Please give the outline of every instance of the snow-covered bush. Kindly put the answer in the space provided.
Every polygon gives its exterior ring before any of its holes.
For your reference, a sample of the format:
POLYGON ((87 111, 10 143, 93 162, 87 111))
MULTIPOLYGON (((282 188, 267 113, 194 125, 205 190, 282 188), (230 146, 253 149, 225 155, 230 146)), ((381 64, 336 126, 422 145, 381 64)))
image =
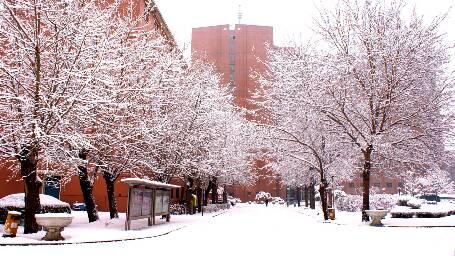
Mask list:
POLYGON ((341 211, 356 212, 361 210, 362 202, 362 197, 359 195, 351 195, 344 193, 339 193, 336 197, 335 207, 341 211))
POLYGON ((255 199, 257 201, 265 201, 263 200, 268 199, 270 200, 272 198, 270 193, 262 191, 261 191, 257 193, 255 199))
POLYGON ((392 218, 413 218, 416 212, 416 211, 409 208, 410 207, 402 206, 395 206, 390 212, 392 218))
POLYGON ((171 205, 170 206, 170 214, 173 215, 181 215, 185 214, 186 209, 185 205, 181 204, 173 204, 171 205))
MULTIPOLYGON (((3 222, 6 218, 8 211, 16 211, 24 213, 25 205, 25 193, 18 193, 16 194, 11 194, 0 199, 0 222, 3 222)), ((43 194, 40 194, 41 209, 39 213, 71 213, 70 205, 55 198, 51 196, 43 194)))
POLYGON ((415 212, 407 211, 396 211, 394 212, 390 212, 390 213, 393 219, 394 218, 413 218, 415 214, 415 212))
MULTIPOLYGON (((343 211, 356 212, 361 210, 362 206, 362 196, 358 195, 350 195, 340 191, 336 193, 335 207, 340 210, 343 211)), ((373 195, 370 195, 370 209, 391 209, 395 205, 396 199, 395 195, 385 194, 377 194, 373 195)))
POLYGON ((391 209, 395 205, 396 201, 397 200, 395 195, 387 194, 375 194, 370 196, 370 205, 371 209, 391 209))
POLYGON ((413 209, 420 209, 423 201, 415 198, 413 198, 408 201, 407 200, 407 205, 413 209))
POLYGON ((437 218, 444 217, 449 215, 449 213, 447 210, 441 209, 428 209, 426 210, 421 210, 416 212, 416 217, 419 218, 437 218))
POLYGON ((452 206, 448 207, 448 215, 455 215, 455 205, 452 204, 452 206))
POLYGON ((272 204, 276 204, 275 203, 279 204, 283 204, 286 202, 280 197, 272 197, 272 204))
POLYGON ((400 206, 408 206, 408 204, 407 204, 409 200, 413 199, 413 197, 408 195, 404 195, 406 196, 400 196, 397 201, 397 205, 400 206))

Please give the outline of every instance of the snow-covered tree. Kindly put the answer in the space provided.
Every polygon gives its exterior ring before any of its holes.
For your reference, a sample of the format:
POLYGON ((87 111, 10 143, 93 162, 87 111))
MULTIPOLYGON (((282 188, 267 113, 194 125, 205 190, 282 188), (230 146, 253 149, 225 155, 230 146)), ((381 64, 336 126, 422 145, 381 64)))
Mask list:
POLYGON ((414 195, 435 195, 443 193, 453 193, 455 190, 455 184, 448 173, 446 171, 439 169, 433 170, 424 170, 417 172, 408 171, 403 174, 404 186, 405 192, 414 195))
POLYGON ((314 100, 314 107, 330 120, 334 131, 338 132, 341 138, 352 143, 359 151, 358 159, 363 161, 363 197, 362 220, 368 220, 365 210, 369 209, 369 199, 370 175, 372 170, 386 170, 397 173, 404 168, 417 171, 424 169, 439 169, 444 153, 444 145, 443 136, 448 136, 454 121, 453 114, 443 110, 451 102, 454 83, 452 74, 448 72, 449 55, 447 51, 450 47, 438 29, 444 17, 438 17, 427 24, 422 17, 414 13, 405 18, 403 1, 387 3, 380 1, 357 2, 346 0, 341 2, 334 11, 324 10, 318 23, 318 30, 328 48, 320 58, 319 82, 314 84, 314 95, 328 99, 323 105, 314 100))
POLYGON ((368 220, 365 210, 369 209, 370 171, 380 172, 399 178, 406 170, 416 174, 431 170, 437 174, 445 160, 444 143, 451 140, 455 120, 452 112, 454 87, 453 76, 448 66, 450 58, 448 52, 451 47, 438 30, 444 17, 438 17, 427 24, 422 17, 413 14, 405 17, 403 2, 366 1, 362 2, 344 0, 337 5, 334 11, 322 10, 316 29, 321 37, 316 48, 312 44, 271 50, 270 74, 260 77, 265 95, 270 94, 269 99, 264 100, 259 97, 258 104, 271 105, 268 115, 272 115, 272 127, 288 137, 271 136, 287 142, 296 142, 307 149, 301 157, 297 153, 298 149, 290 146, 278 147, 281 151, 303 160, 314 167, 318 167, 318 162, 335 166, 337 172, 343 169, 361 170, 363 181, 363 197, 362 220, 368 220), (310 161, 311 157, 317 160, 316 164, 310 161), (340 159, 345 167, 339 164, 340 159))
POLYGON ((207 186, 207 191, 211 190, 216 202, 216 186, 225 184, 234 180, 244 180, 249 175, 244 175, 245 166, 249 164, 247 148, 249 147, 246 137, 246 122, 242 117, 241 111, 233 106, 232 96, 220 81, 220 76, 211 65, 199 60, 192 60, 180 74, 172 74, 172 78, 179 77, 178 80, 166 79, 172 83, 165 95, 169 98, 165 113, 165 127, 161 136, 162 140, 150 160, 150 165, 155 167, 156 176, 164 181, 168 181, 174 177, 179 177, 186 181, 188 193, 192 193, 194 185, 199 198, 202 194, 202 187, 207 186))
MULTIPOLYGON (((338 135, 330 130, 330 121, 313 108, 312 102, 307 99, 313 93, 311 84, 315 78, 312 61, 314 57, 308 47, 300 46, 283 48, 270 48, 268 66, 269 73, 264 76, 257 76, 263 88, 259 93, 263 95, 257 103, 264 107, 271 124, 261 126, 269 130, 268 137, 268 152, 272 157, 271 165, 280 175, 286 184, 299 188, 301 184, 310 184, 314 185, 312 181, 319 180, 318 184, 324 218, 328 219, 326 192, 331 176, 336 176, 338 180, 342 180, 352 169, 348 155, 350 151, 350 144, 344 143, 338 139, 338 135)), ((326 101, 322 97, 319 102, 326 101)))
POLYGON ((12 168, 18 166, 26 187, 25 226, 24 233, 36 232, 38 228, 33 215, 40 211, 39 191, 42 184, 38 175, 38 170, 44 175, 57 173, 65 178, 70 176, 65 172, 78 161, 75 149, 89 146, 81 135, 71 126, 70 119, 86 122, 84 115, 96 104, 97 98, 96 94, 92 94, 94 82, 98 85, 104 84, 103 78, 98 76, 96 70, 103 70, 107 65, 93 56, 93 43, 96 39, 98 22, 105 18, 106 12, 98 7, 98 1, 73 2, 54 0, 25 0, 11 1, 5 0, 0 2, 0 51, 1 55, 0 70, 0 150, 2 158, 10 159, 13 163, 12 168))

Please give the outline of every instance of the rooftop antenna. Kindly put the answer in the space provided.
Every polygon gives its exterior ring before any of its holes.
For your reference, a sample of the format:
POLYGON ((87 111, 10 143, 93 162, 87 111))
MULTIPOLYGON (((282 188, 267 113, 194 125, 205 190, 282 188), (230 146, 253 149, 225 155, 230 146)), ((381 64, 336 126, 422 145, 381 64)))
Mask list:
POLYGON ((238 12, 238 24, 241 24, 241 20, 243 16, 243 14, 241 8, 241 4, 239 4, 238 9, 239 7, 238 12))

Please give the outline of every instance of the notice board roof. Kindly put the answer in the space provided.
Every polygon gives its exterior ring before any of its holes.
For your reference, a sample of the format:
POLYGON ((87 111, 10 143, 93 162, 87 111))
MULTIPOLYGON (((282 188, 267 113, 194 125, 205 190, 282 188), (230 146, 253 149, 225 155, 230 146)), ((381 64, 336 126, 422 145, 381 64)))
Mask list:
POLYGON ((155 188, 164 188, 169 189, 176 188, 180 188, 180 186, 171 184, 163 183, 161 182, 144 179, 136 178, 125 178, 120 180, 123 182, 129 185, 143 185, 155 188))

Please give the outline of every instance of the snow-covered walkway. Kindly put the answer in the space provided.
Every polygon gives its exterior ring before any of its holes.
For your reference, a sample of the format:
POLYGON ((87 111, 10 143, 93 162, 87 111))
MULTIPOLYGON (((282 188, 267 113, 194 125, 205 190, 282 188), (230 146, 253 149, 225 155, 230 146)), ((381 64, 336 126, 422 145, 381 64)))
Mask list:
POLYGON ((195 222, 182 229, 164 236, 141 240, 111 243, 74 245, 13 247, 0 247, 0 255, 60 255, 64 253, 68 255, 122 255, 126 256, 143 255, 229 255, 233 256, 254 255, 361 255, 365 256, 376 255, 408 255, 455 256, 455 228, 391 228, 371 227, 367 225, 338 225, 330 223, 322 223, 319 216, 315 216, 314 212, 300 208, 272 205, 267 208, 263 205, 250 205, 242 204, 216 217, 209 217, 204 221, 195 222))

